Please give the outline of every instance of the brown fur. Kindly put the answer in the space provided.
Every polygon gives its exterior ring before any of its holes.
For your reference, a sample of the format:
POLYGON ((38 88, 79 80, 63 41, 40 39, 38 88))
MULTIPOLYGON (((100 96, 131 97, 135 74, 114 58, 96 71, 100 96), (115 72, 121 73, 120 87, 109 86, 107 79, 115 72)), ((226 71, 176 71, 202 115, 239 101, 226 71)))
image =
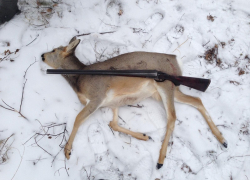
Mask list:
MULTIPOLYGON (((211 119, 199 98, 188 96, 180 92, 179 88, 174 86, 172 82, 168 81, 162 82, 157 82, 151 79, 130 77, 108 76, 97 76, 87 75, 83 76, 75 75, 64 75, 65 78, 73 88, 82 104, 86 105, 84 109, 77 115, 72 132, 64 150, 65 156, 69 159, 73 141, 79 127, 86 119, 100 107, 109 107, 113 109, 114 118, 110 123, 110 125, 114 130, 128 134, 138 139, 145 140, 151 139, 150 137, 144 134, 130 131, 124 128, 118 126, 118 107, 130 104, 135 104, 146 98, 151 97, 162 101, 167 113, 167 129, 160 153, 158 163, 160 168, 164 161, 166 154, 169 139, 174 129, 176 117, 174 105, 174 99, 180 102, 188 104, 193 106, 199 110, 207 122, 213 133, 221 143, 224 143, 225 141, 221 134, 211 119)), ((158 53, 140 52, 127 53, 110 59, 105 61, 87 66, 83 65, 74 55, 74 51, 81 40, 75 40, 65 47, 60 47, 51 52, 42 55, 44 62, 56 69, 71 69, 94 70, 108 70, 112 69, 121 70, 156 70, 164 72, 171 75, 179 76, 182 74, 175 55, 162 54, 158 53)))

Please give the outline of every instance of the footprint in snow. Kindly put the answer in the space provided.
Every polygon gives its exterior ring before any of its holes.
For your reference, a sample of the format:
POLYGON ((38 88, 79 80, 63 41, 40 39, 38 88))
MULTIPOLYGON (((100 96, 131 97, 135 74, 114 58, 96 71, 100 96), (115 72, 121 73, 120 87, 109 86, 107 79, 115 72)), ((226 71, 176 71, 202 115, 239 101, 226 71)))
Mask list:
POLYGON ((97 124, 91 124, 88 130, 88 135, 89 141, 95 155, 95 163, 93 167, 92 168, 92 174, 98 179, 107 179, 111 180, 128 179, 132 179, 136 178, 138 180, 149 180, 151 176, 153 168, 153 162, 152 158, 149 153, 143 157, 131 167, 123 167, 124 172, 123 172, 119 170, 124 164, 114 157, 113 153, 110 153, 107 147, 104 136, 102 128, 97 124))
POLYGON ((102 130, 98 124, 94 124, 90 125, 90 126, 88 130, 88 135, 89 141, 92 147, 93 151, 95 154, 99 154, 107 151, 107 147, 106 144, 102 130))
POLYGON ((156 13, 152 15, 144 22, 146 27, 145 28, 144 32, 148 32, 147 33, 153 30, 160 22, 164 17, 162 13, 156 12, 158 13, 156 13))
POLYGON ((135 33, 142 34, 151 32, 161 21, 164 17, 164 15, 162 13, 158 12, 156 13, 155 13, 146 19, 145 21, 139 22, 139 24, 136 23, 138 22, 133 21, 129 22, 130 26, 138 26, 135 28, 131 28, 133 29, 133 33, 135 33))
POLYGON ((136 179, 141 180, 149 180, 151 176, 153 168, 153 164, 154 164, 152 159, 150 155, 148 153, 148 155, 142 158, 133 169, 133 173, 136 177, 136 179))
POLYGON ((112 166, 113 162, 113 157, 109 155, 103 132, 101 128, 98 124, 91 124, 88 130, 88 138, 91 145, 93 151, 95 155, 95 163, 93 168, 92 169, 93 174, 96 178, 100 179, 104 179, 115 180, 119 179, 119 175, 116 171, 112 166))

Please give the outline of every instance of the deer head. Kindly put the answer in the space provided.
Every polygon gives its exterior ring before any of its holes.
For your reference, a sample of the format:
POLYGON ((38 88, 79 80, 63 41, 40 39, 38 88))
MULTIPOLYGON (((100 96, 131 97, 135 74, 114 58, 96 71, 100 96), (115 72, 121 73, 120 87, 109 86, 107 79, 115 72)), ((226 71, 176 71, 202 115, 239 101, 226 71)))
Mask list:
MULTIPOLYGON (((69 45, 65 47, 61 46, 52 50, 51 52, 48 52, 41 55, 43 61, 50 66, 56 69, 69 69, 76 68, 76 66, 82 65, 77 58, 76 58, 74 53, 76 48, 80 42, 80 40, 75 38, 74 38, 70 41, 69 45)), ((79 68, 78 66, 77 70, 79 68)))

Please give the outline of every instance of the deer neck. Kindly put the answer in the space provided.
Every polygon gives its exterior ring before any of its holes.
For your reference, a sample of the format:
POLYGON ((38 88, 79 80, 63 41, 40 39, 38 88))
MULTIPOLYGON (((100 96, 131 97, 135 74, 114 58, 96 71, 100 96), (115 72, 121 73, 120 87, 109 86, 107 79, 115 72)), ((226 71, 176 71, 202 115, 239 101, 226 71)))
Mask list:
MULTIPOLYGON (((64 59, 64 62, 62 66, 61 65, 61 69, 74 70, 72 69, 76 70, 80 70, 84 68, 85 67, 87 67, 83 64, 82 64, 76 56, 69 56, 64 59)), ((76 92, 80 91, 79 90, 78 83, 77 84, 79 77, 79 75, 63 75, 63 76, 66 80, 71 86, 74 90, 76 92)))

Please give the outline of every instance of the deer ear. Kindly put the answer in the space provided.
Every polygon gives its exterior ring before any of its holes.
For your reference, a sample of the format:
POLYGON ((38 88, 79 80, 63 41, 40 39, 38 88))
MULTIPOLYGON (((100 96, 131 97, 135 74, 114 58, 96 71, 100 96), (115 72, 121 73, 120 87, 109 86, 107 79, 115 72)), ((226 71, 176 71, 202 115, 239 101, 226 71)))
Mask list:
POLYGON ((65 49, 65 52, 68 53, 73 53, 80 42, 80 41, 81 40, 77 39, 75 40, 74 40, 71 42, 70 43, 65 49))

